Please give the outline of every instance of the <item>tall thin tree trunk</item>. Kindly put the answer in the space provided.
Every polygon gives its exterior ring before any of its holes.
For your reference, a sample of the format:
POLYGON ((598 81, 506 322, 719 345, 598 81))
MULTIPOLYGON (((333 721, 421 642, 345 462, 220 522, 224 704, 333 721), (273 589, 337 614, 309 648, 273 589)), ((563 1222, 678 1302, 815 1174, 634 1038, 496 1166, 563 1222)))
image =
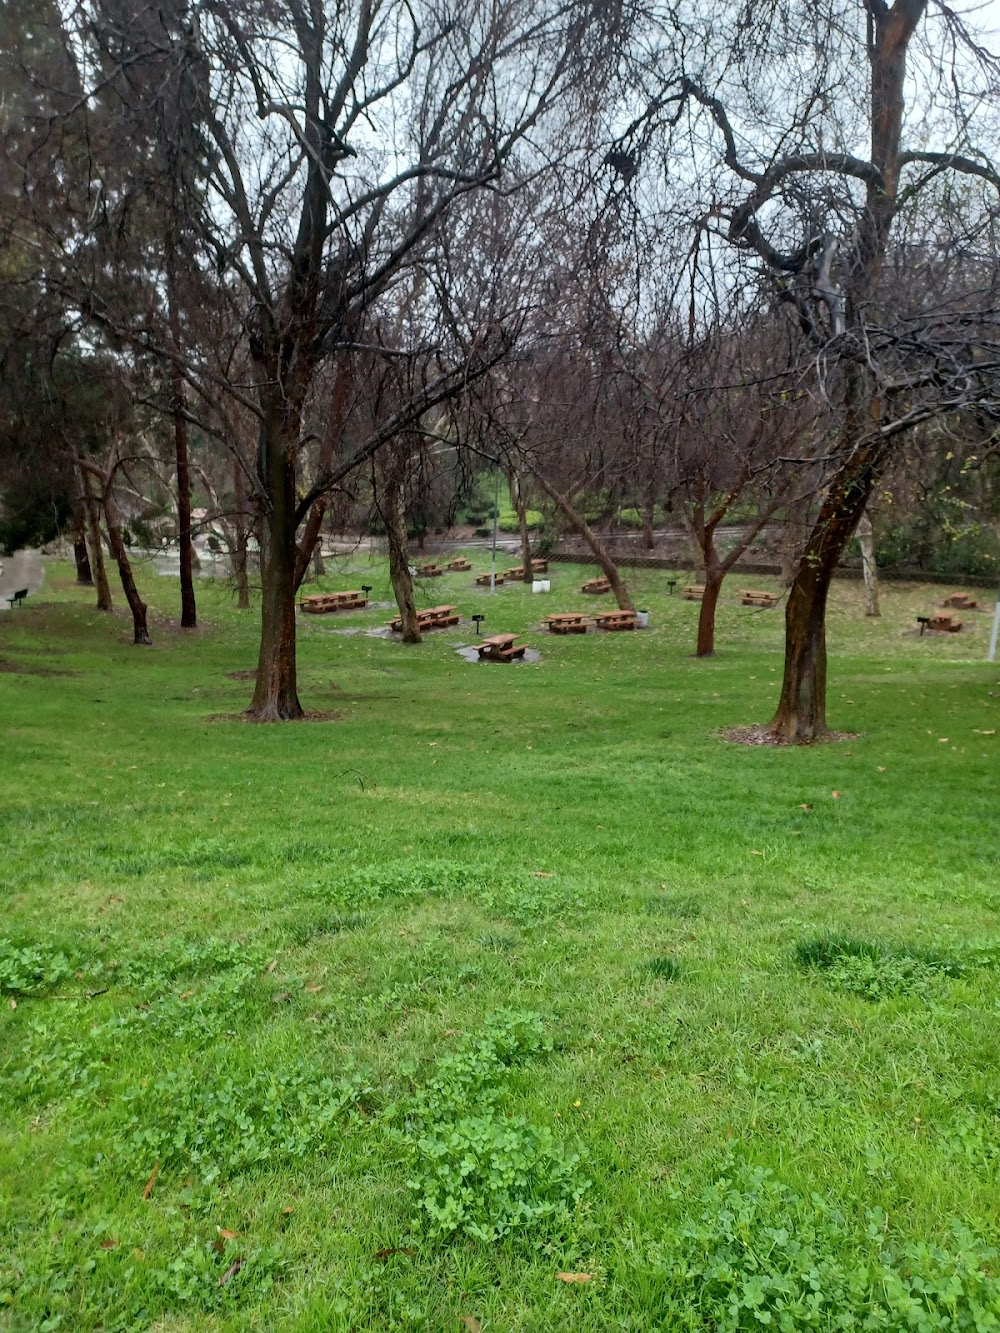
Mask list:
POLYGON ((877 565, 875 555, 872 523, 866 511, 858 522, 857 533, 861 549, 863 578, 865 595, 865 611, 867 617, 880 617, 877 565))
POLYGON ((84 510, 86 515, 91 567, 97 594, 97 601, 96 605, 98 610, 111 612, 113 608, 112 596, 106 570, 99 520, 100 501, 94 494, 88 469, 81 465, 80 472, 82 482, 84 510))
POLYGON ((402 641, 407 644, 417 644, 422 641, 414 598, 412 577, 409 570, 405 515, 401 481, 402 459, 400 450, 393 450, 384 467, 383 502, 382 507, 388 540, 390 577, 402 624, 402 641))
POLYGON ((121 531, 121 526, 113 496, 115 463, 112 459, 104 489, 103 502, 109 543, 117 563, 124 593, 133 617, 134 641, 135 646, 150 646, 152 642, 147 627, 147 606, 142 600, 135 583, 121 531))
POLYGON ((322 552, 322 539, 318 537, 313 549, 312 561, 314 577, 319 578, 325 576, 325 565, 322 552))
MULTIPOLYGON (((343 354, 338 362, 330 406, 330 418, 317 463, 317 473, 321 476, 329 470, 342 435, 349 393, 352 381, 352 364, 347 355, 343 354)), ((329 500, 325 494, 313 503, 306 518, 296 560, 296 590, 300 586, 308 568, 310 558, 314 558, 329 500)))
POLYGON ((541 474, 536 472, 535 476, 542 489, 561 510, 569 522, 589 546, 597 562, 610 583, 620 609, 625 610, 635 610, 628 589, 607 549, 568 498, 553 487, 541 474))
POLYGON ((193 559, 191 521, 191 493, 188 439, 183 372, 181 362, 181 330, 176 288, 176 267, 172 225, 167 231, 166 252, 166 281, 169 325, 171 340, 170 374, 171 382, 171 407, 173 418, 176 465, 181 604, 181 628, 197 628, 197 619, 193 575, 193 559))
POLYGON ((714 656, 715 624, 717 607, 724 576, 724 572, 715 555, 714 546, 706 554, 704 576, 704 591, 700 607, 697 636, 696 657, 701 658, 714 656))
POLYGON ((509 489, 511 501, 517 515, 518 520, 523 570, 522 581, 530 585, 533 580, 531 548, 526 515, 527 508, 519 478, 516 472, 512 470, 509 475, 509 489))
POLYGON ((809 743, 826 735, 826 674, 825 616, 830 584, 840 558, 863 513, 885 457, 886 445, 877 441, 854 450, 831 483, 800 562, 786 608, 785 665, 779 706, 768 728, 775 739, 791 743, 809 743))
POLYGON ((283 411, 283 404, 271 399, 261 425, 259 468, 267 501, 261 524, 261 563, 262 571, 261 638, 255 689, 246 717, 256 722, 298 720, 304 715, 297 693, 295 598, 295 571, 298 552, 296 536, 295 452, 298 441, 298 414, 283 411))
POLYGON ((245 493, 245 479, 238 459, 234 459, 234 547, 231 558, 232 572, 236 582, 238 600, 237 609, 244 610, 250 609, 249 583, 247 565, 247 531, 245 493))
POLYGON ((84 507, 82 501, 74 504, 72 517, 73 525, 73 545, 77 584, 81 586, 93 587, 93 580, 87 548, 84 515, 84 507))

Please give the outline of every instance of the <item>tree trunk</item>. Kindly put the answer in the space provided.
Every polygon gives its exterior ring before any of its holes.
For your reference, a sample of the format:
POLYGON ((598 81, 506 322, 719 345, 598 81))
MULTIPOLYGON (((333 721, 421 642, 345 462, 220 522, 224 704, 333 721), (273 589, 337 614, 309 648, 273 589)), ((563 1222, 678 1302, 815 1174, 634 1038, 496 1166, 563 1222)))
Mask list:
POLYGON ((93 583, 90 562, 87 550, 83 505, 82 501, 74 505, 73 512, 73 545, 77 584, 81 586, 92 587, 93 583))
POLYGON ((871 521, 867 513, 862 514, 857 527, 857 534, 860 542, 865 596, 865 615, 871 617, 880 617, 877 567, 874 550, 873 531, 871 521))
POLYGON ((704 590, 700 608, 697 637, 696 657, 701 658, 714 656, 715 621, 718 602, 724 576, 724 572, 712 553, 712 558, 706 558, 704 590))
POLYGON ((121 531, 121 527, 113 496, 113 484, 115 465, 113 460, 104 489, 104 510, 110 546, 117 563, 124 593, 133 617, 134 646, 151 646, 152 642, 147 627, 147 606, 142 600, 135 583, 121 531))
POLYGON ((597 562, 610 583, 620 609, 625 610, 634 610, 629 591, 607 549, 566 496, 558 491, 537 471, 535 475, 542 489, 564 514, 567 519, 591 549, 597 562))
POLYGON ((180 357, 181 337, 179 312, 176 297, 176 279, 172 235, 168 233, 167 244, 167 288, 168 316, 172 346, 170 362, 171 392, 176 465, 179 556, 180 560, 181 628, 197 628, 197 619, 193 575, 191 520, 191 495, 187 422, 185 412, 184 381, 180 357))
POLYGON ((107 575, 99 523, 100 502, 93 492, 89 471, 82 465, 80 469, 83 491, 83 501, 86 518, 90 551, 90 562, 97 594, 97 610, 112 612, 113 608, 112 596, 107 575))
POLYGON ((297 692, 295 600, 296 539, 296 502, 294 461, 298 434, 298 417, 294 412, 294 431, 288 439, 284 426, 293 431, 279 403, 270 402, 261 426, 258 465, 267 501, 261 527, 262 607, 261 639, 255 689, 246 717, 259 723, 301 719, 303 712, 297 692))
MULTIPOLYGON (((337 445, 341 440, 349 393, 352 382, 352 364, 345 353, 339 361, 331 399, 329 422, 317 463, 317 474, 321 476, 328 472, 333 461, 337 445)), ((322 524, 329 504, 329 497, 325 495, 315 501, 311 506, 305 522, 296 561, 296 591, 304 580, 310 558, 314 559, 321 533, 322 524)), ((316 576, 323 574, 321 554, 316 576)))
POLYGON ((232 572, 236 582, 238 599, 237 609, 244 610, 250 609, 250 601, 247 565, 247 532, 245 498, 245 481, 238 459, 234 459, 234 545, 231 557, 232 572))
POLYGON ((325 566, 322 553, 322 539, 318 537, 314 546, 312 556, 313 574, 316 579, 325 576, 325 566))
POLYGON ((419 644, 422 640, 415 606, 412 577, 409 570, 405 515, 400 474, 401 462, 398 451, 393 451, 384 471, 383 512, 388 541, 390 577, 402 625, 402 642, 408 644, 419 644))
POLYGON ((530 541, 526 516, 527 508, 519 478, 513 469, 509 475, 509 488, 511 501, 517 515, 518 520, 522 563, 523 568, 522 581, 529 585, 533 582, 532 559, 530 541))
POLYGON ((654 527, 656 491, 655 482, 651 481, 648 487, 644 501, 642 529, 642 545, 645 550, 651 551, 655 548, 654 527))
POLYGON ((767 729, 775 739, 790 743, 807 743, 821 739, 826 733, 826 676, 825 615, 830 584, 844 548, 856 528, 884 462, 887 446, 879 441, 855 448, 830 485, 797 570, 786 608, 786 634, 784 675, 778 709, 767 729))

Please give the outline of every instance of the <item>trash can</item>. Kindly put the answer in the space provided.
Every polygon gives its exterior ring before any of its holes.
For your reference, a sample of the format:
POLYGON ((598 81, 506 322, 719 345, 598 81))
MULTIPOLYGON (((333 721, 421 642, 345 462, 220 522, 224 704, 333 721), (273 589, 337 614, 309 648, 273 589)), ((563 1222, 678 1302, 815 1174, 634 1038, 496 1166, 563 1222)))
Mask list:
POLYGON ((533 580, 532 585, 532 593, 548 593, 550 590, 550 580, 533 580))
POLYGON ((637 623, 639 627, 644 628, 648 627, 649 619, 649 611, 641 609, 637 611, 637 623))

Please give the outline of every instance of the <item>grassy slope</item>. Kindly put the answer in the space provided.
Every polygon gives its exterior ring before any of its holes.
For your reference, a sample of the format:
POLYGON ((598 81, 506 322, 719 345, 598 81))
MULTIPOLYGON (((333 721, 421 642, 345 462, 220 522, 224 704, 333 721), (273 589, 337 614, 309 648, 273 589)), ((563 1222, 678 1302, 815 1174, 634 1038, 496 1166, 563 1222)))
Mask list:
MULTIPOLYGON (((250 687, 226 674, 255 664, 254 619, 233 612, 224 588, 200 589, 203 630, 187 637, 155 612, 174 614, 175 583, 146 577, 156 648, 133 650, 124 618, 101 618, 56 566, 43 592, 0 622, 0 660, 55 674, 2 674, 3 936, 54 950, 51 995, 4 1002, 0 1025, 0 1216, 6 1220, 0 1328, 456 1328, 463 1313, 496 1330, 649 1328, 659 1294, 647 1254, 733 1152, 841 1205, 852 1224, 877 1205, 895 1237, 940 1239, 957 1217, 987 1236, 997 1224, 997 972, 986 965, 872 1002, 794 964, 798 941, 836 932, 954 955, 1000 937, 997 823, 998 668, 982 664, 987 617, 967 637, 914 639, 908 629, 931 601, 927 590, 888 588, 880 623, 859 616, 860 586, 838 585, 831 614, 831 724, 861 733, 847 744, 793 751, 727 747, 714 729, 767 717, 779 682, 781 614, 722 607, 717 660, 690 659, 697 606, 662 596, 662 574, 634 577, 655 628, 644 634, 555 638, 527 633, 544 661, 510 668, 466 664, 452 650, 463 634, 436 635, 418 649, 334 631, 387 620, 386 612, 302 620, 301 693, 307 708, 342 710, 339 723, 264 728, 208 719, 243 707, 250 687), (386 1106, 409 1095, 411 1075, 503 1006, 539 1011, 556 1048, 514 1069, 504 1104, 586 1150, 590 1188, 572 1224, 501 1242, 434 1242, 417 1231, 399 1151, 381 1126, 386 1106), (333 1133, 320 1126, 328 1093, 288 1084, 323 1072, 367 1085, 333 1133), (239 1103, 261 1070, 278 1083, 280 1108, 265 1131, 267 1103, 245 1124, 212 1118, 212 1106, 239 1103), (593 1273, 588 1285, 555 1282, 557 1269, 593 1273), (224 1288, 217 1281, 238 1254, 248 1263, 224 1288), (141 1191, 159 1159, 164 1162, 147 1202, 141 1191), (79 975, 58 976, 60 951, 79 975)), ((423 600, 486 610, 488 632, 529 627, 543 611, 595 606, 575 592, 581 571, 556 566, 549 599, 507 586, 492 600, 461 574, 420 587, 423 600)), ((322 586, 357 587, 363 568, 344 562, 322 586)), ((363 567, 378 597, 387 595, 383 570, 363 567)))

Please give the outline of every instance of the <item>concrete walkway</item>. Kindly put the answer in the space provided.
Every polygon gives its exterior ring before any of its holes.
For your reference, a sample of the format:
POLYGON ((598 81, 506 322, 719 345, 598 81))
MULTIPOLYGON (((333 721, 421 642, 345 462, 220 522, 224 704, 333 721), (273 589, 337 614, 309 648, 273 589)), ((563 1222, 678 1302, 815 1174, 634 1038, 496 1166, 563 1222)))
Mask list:
POLYGON ((11 556, 0 559, 0 614, 8 612, 12 609, 6 599, 19 589, 27 589, 30 595, 38 592, 43 586, 45 575, 40 553, 33 549, 23 549, 11 556))

